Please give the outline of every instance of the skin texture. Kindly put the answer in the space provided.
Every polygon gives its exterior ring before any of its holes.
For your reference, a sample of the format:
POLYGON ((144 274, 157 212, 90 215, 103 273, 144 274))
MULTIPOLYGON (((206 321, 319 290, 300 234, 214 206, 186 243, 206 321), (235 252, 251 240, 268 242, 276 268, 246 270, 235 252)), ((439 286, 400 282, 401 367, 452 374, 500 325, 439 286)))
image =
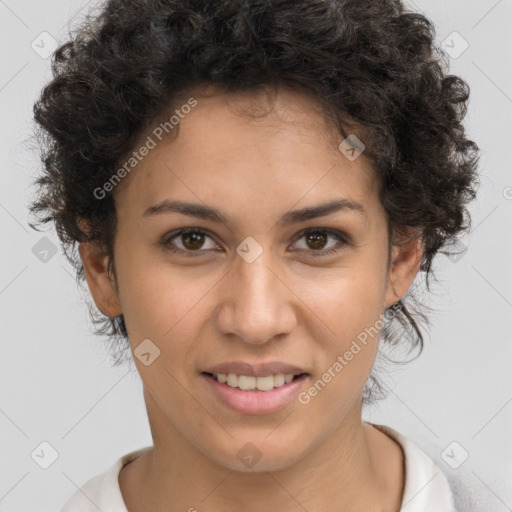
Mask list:
MULTIPOLYGON (((373 327, 386 308, 404 296, 418 271, 421 257, 421 242, 417 238, 392 252, 389 270, 386 215, 378 199, 377 180, 364 154, 351 162, 336 148, 343 139, 327 125, 314 100, 290 90, 280 89, 271 112, 256 119, 244 113, 262 113, 269 105, 267 96, 254 93, 195 96, 199 104, 182 120, 177 136, 158 144, 114 191, 118 221, 114 252, 118 283, 107 272, 107 261, 92 243, 81 243, 80 250, 90 291, 99 310, 110 317, 124 313, 132 350, 147 337, 160 349, 160 356, 148 367, 134 356, 142 383, 155 448, 121 469, 119 482, 129 512, 170 510, 251 511, 399 511, 404 485, 403 455, 398 443, 361 419, 362 390, 374 363, 379 337, 375 336, 306 406, 295 401, 272 414, 246 415, 234 412, 215 400, 199 373, 216 363, 241 359, 252 362, 278 360, 297 365, 310 374, 304 390, 317 380, 366 328, 373 327), (229 224, 193 218, 174 213, 143 217, 145 209, 168 198, 215 206, 233 219, 229 224), (350 198, 363 204, 367 214, 344 211, 283 227, 276 223, 286 212, 340 198, 350 198), (196 258, 174 253, 160 243, 165 235, 188 226, 209 231, 196 258), (340 246, 333 236, 316 245, 299 233, 307 228, 326 228, 347 233, 352 242, 340 246), (246 263, 235 250, 248 235, 254 238, 264 251, 253 263, 246 263), (263 457, 251 468, 245 467, 236 454, 248 442, 255 444, 263 457), (338 246, 338 253, 314 257, 315 251, 338 246)), ((186 237, 176 237, 174 246, 192 252, 186 237)))

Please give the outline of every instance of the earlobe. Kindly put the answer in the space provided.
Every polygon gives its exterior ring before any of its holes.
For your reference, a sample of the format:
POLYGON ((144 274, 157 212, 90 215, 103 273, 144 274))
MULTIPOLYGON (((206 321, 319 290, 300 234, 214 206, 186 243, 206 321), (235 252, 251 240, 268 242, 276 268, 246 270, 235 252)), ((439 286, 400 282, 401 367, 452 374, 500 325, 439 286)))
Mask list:
POLYGON ((421 237, 417 236, 417 232, 411 231, 408 236, 414 235, 407 243, 399 246, 394 246, 392 252, 385 303, 385 307, 390 307, 404 296, 411 285, 421 266, 423 246, 421 237))
POLYGON ((79 247, 79 251, 88 285, 95 304, 102 314, 110 317, 119 316, 122 312, 115 284, 114 277, 108 273, 108 257, 99 250, 96 244, 89 242, 82 242, 79 247))

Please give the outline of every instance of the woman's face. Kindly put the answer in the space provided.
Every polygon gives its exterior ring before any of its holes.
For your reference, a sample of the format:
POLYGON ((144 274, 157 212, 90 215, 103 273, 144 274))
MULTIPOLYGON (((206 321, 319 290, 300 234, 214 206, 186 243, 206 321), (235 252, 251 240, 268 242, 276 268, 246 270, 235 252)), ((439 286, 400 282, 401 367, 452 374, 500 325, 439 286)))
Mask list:
MULTIPOLYGON (((161 141, 149 131, 136 149, 146 143, 148 134, 157 143, 114 191, 118 220, 114 254, 118 285, 117 295, 104 276, 93 283, 92 270, 85 269, 97 305, 106 315, 124 314, 136 366, 141 376, 155 445, 169 436, 229 468, 249 472, 255 459, 257 471, 283 469, 318 447, 342 425, 360 422, 361 392, 371 370, 377 350, 383 312, 406 292, 416 272, 420 254, 416 249, 391 256, 397 263, 388 274, 388 240, 385 213, 379 202, 376 178, 364 154, 352 161, 337 146, 344 139, 333 136, 314 101, 281 89, 271 113, 257 118, 243 113, 263 113, 257 106, 268 106, 263 96, 253 94, 197 96, 195 107, 182 110, 178 137, 161 141), (247 375, 238 384, 244 388, 270 374, 308 374, 271 391, 237 390, 204 374, 225 363, 217 372, 247 375), (213 215, 189 216, 164 205, 177 201, 194 204, 197 211, 216 210, 224 219, 219 221, 213 215), (316 216, 296 213, 338 201, 353 205, 316 216), (275 367, 258 372, 258 364, 281 363, 295 368, 275 367), (201 233, 179 236, 178 231, 194 227, 201 233), (246 363, 247 367, 228 368, 232 362, 246 363)), ((281 385, 282 377, 259 380, 259 386, 281 385)))

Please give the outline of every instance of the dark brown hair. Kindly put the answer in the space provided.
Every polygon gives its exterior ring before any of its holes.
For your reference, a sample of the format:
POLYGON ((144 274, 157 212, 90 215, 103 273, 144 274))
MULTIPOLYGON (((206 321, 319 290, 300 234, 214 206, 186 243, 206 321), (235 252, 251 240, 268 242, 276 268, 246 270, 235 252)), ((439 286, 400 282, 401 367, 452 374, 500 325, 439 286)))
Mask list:
MULTIPOLYGON (((52 59, 53 79, 46 85, 34 107, 37 136, 40 144, 43 173, 36 181, 37 195, 29 210, 43 223, 53 221, 67 257, 77 270, 77 282, 84 282, 84 272, 77 250, 78 241, 96 241, 110 257, 109 264, 115 274, 113 244, 116 228, 116 212, 112 194, 98 200, 93 191, 109 180, 146 128, 183 94, 198 86, 213 85, 226 92, 256 91, 266 87, 288 86, 317 100, 326 118, 335 123, 344 138, 348 133, 360 133, 380 184, 380 199, 387 215, 390 233, 397 234, 404 226, 420 228, 424 246, 421 269, 425 273, 427 289, 433 257, 471 226, 466 204, 476 196, 478 146, 466 138, 462 121, 466 113, 470 87, 459 77, 447 74, 446 57, 435 44, 435 31, 432 23, 422 14, 406 11, 400 0, 111 0, 104 3, 96 14, 90 13, 65 44, 60 45, 52 59), (86 218, 91 233, 83 232, 76 221, 86 218)), ((421 307, 413 315, 414 299, 412 292, 399 302, 400 308, 382 330, 382 341, 393 346, 403 337, 412 346, 423 348, 423 337, 417 320, 429 321, 421 307)), ((129 355, 129 345, 123 316, 109 318, 90 308, 97 333, 109 336, 117 365, 129 355)), ((368 403, 380 386, 372 372, 363 398, 368 403)))

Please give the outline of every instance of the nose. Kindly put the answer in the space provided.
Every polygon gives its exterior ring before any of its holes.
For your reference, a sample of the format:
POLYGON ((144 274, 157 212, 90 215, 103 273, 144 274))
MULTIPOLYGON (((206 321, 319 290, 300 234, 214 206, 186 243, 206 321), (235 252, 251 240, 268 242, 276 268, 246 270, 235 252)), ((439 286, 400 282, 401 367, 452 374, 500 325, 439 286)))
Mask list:
POLYGON ((285 277, 277 265, 273 263, 271 250, 264 250, 262 254, 255 260, 249 263, 241 257, 236 257, 232 267, 223 281, 222 299, 217 309, 216 319, 217 327, 223 335, 236 337, 250 344, 263 344, 273 339, 277 336, 291 333, 297 324, 296 315, 293 305, 293 300, 298 300, 291 289, 287 286, 285 277))

